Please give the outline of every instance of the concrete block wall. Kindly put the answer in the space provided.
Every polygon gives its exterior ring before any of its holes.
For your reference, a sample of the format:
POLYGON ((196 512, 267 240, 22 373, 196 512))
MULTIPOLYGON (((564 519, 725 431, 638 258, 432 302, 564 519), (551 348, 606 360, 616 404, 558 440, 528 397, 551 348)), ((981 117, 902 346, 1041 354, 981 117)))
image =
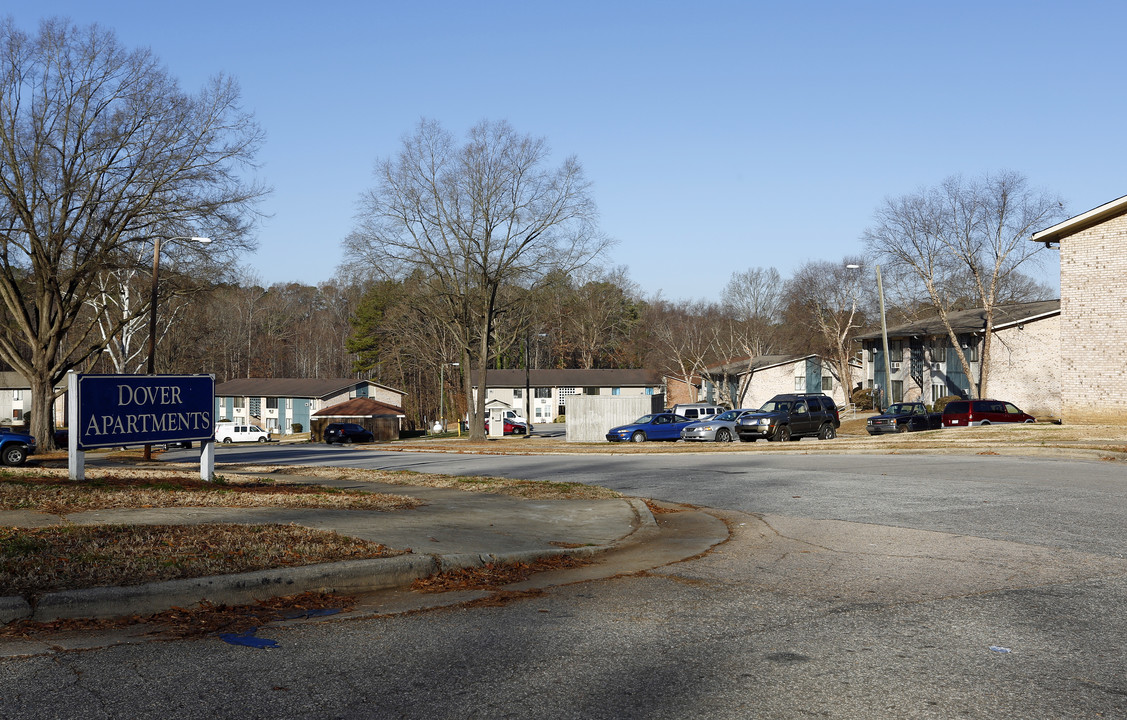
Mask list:
POLYGON ((1040 419, 1053 419, 1061 417, 1061 316, 1054 316, 997 331, 992 339, 990 364, 987 372, 986 395, 991 398, 1009 401, 1040 419))
POLYGON ((1061 261, 1061 418, 1066 423, 1122 423, 1127 406, 1127 285, 1127 215, 1121 215, 1062 240, 1060 245, 1061 261))
POLYGON ((577 395, 570 398, 568 404, 566 438, 567 442, 607 442, 605 433, 613 427, 629 424, 640 417, 649 413, 660 412, 664 409, 665 395, 658 394, 650 396, 641 395, 631 396, 591 396, 577 395))

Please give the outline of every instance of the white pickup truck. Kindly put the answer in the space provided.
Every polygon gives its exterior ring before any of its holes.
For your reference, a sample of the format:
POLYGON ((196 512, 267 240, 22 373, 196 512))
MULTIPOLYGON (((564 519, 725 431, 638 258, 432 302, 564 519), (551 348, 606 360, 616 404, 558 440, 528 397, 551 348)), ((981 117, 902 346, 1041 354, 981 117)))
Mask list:
POLYGON ((239 442, 255 442, 264 443, 269 441, 270 437, 268 432, 261 429, 258 426, 232 423, 220 423, 216 425, 215 438, 216 442, 226 443, 239 442))

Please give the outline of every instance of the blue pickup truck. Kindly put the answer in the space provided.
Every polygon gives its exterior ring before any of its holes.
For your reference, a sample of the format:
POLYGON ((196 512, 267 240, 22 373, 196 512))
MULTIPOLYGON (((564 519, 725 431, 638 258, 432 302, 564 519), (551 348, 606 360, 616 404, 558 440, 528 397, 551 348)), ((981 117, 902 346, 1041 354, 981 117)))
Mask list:
POLYGON ((0 428, 0 462, 8 466, 17 466, 25 463, 28 456, 34 453, 36 448, 35 438, 29 434, 13 431, 9 428, 0 428))
POLYGON ((915 431, 933 430, 942 428, 942 413, 928 411, 923 402, 903 402, 891 404, 883 414, 869 418, 867 422, 867 430, 870 435, 915 431))

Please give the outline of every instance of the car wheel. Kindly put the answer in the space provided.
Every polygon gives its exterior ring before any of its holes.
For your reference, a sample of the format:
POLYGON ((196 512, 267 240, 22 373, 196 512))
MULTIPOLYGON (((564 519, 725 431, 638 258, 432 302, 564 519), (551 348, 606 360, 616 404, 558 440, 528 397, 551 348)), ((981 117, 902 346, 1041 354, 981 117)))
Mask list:
POLYGON ((780 425, 776 430, 771 440, 781 442, 789 441, 791 438, 791 433, 788 425, 780 425))
POLYGON ((17 444, 11 444, 3 449, 3 465, 16 466, 21 465, 26 461, 27 455, 27 447, 17 444))
POLYGON ((645 442, 646 440, 646 436, 644 432, 639 430, 640 431, 635 431, 631 437, 631 440, 636 443, 645 442))
POLYGON ((907 424, 902 424, 897 426, 897 432, 900 433, 905 433, 909 431, 909 428, 907 424))
POLYGON ((332 439, 327 437, 324 440, 327 445, 332 445, 333 443, 332 439))
POLYGON ((232 438, 228 437, 221 441, 225 444, 230 444, 233 442, 232 438))
POLYGON ((821 426, 817 437, 821 440, 830 440, 836 438, 836 431, 831 423, 826 423, 821 426))
POLYGON ((261 436, 263 437, 259 437, 258 440, 259 443, 263 443, 267 442, 267 437, 265 436, 261 436))
POLYGON ((717 431, 715 440, 718 442, 731 442, 732 440, 731 432, 726 428, 722 428, 717 431))

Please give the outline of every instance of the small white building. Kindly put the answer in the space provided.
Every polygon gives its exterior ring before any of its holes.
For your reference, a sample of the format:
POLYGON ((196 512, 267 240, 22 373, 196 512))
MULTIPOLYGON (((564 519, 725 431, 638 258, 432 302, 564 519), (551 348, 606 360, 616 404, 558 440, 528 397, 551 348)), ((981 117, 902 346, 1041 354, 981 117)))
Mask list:
MULTIPOLYGON (((527 377, 524 369, 506 370, 491 370, 487 371, 486 401, 498 400, 517 410, 523 415, 526 407, 526 386, 532 415, 528 419, 532 424, 553 422, 557 417, 567 415, 567 400, 575 395, 636 396, 663 395, 662 375, 655 370, 635 369, 567 369, 529 370, 527 377)), ((475 398, 479 386, 477 372, 472 375, 475 398)))

